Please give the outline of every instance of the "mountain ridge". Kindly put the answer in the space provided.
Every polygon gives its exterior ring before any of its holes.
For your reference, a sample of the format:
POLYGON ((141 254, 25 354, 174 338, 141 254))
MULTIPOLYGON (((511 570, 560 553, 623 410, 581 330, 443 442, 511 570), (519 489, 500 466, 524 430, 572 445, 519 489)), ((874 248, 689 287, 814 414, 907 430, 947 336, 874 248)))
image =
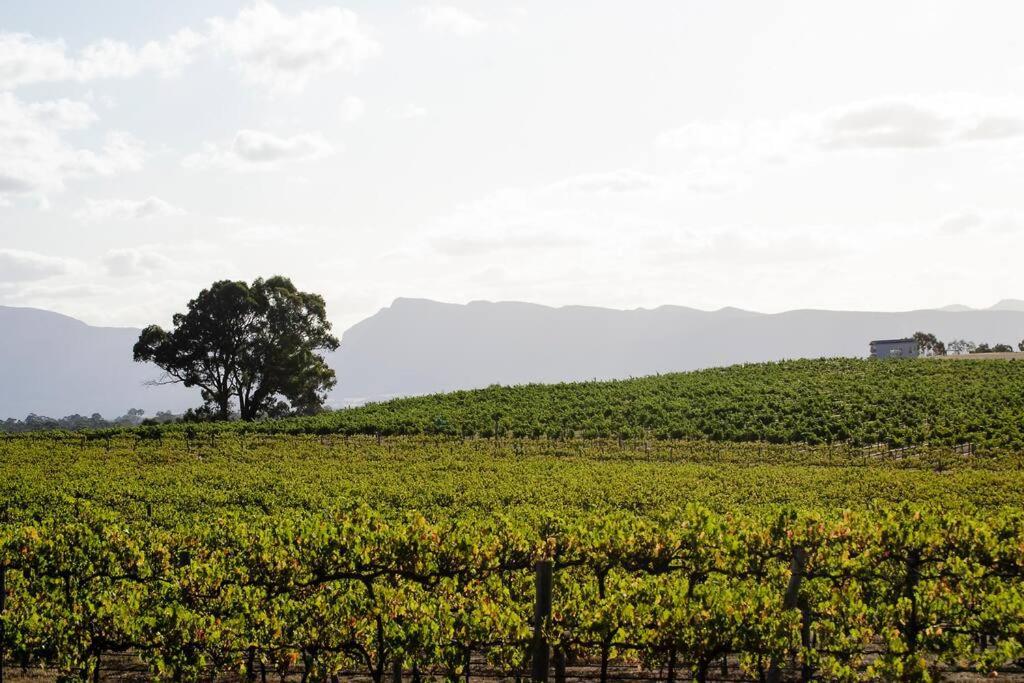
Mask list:
MULTIPOLYGON (((338 374, 338 385, 328 403, 339 406, 396 397, 492 385, 624 378, 758 361, 837 356, 866 356, 870 339, 905 336, 919 330, 935 333, 941 339, 967 338, 979 342, 1015 344, 1024 337, 1024 301, 1006 299, 987 309, 872 312, 809 309, 764 313, 729 307, 711 311, 669 304, 651 308, 617 309, 582 305, 552 306, 527 302, 476 300, 462 305, 423 298, 401 297, 341 333, 342 347, 327 358, 338 374)), ((198 392, 178 386, 146 386, 161 374, 155 366, 133 362, 131 352, 139 328, 93 326, 70 316, 37 308, 0 306, 0 333, 6 341, 0 357, 0 419, 36 413, 57 417, 98 412, 110 418, 131 408, 180 411, 200 403, 198 392)))
POLYGON ((370 400, 503 384, 612 379, 749 362, 823 356, 866 356, 871 339, 907 336, 919 330, 933 332, 941 339, 967 338, 977 341, 1017 343, 1024 335, 1024 311, 1002 310, 870 312, 805 309, 768 314, 729 308, 711 311, 671 305, 623 310, 581 306, 549 306, 519 302, 473 302, 464 305, 426 300, 399 299, 344 332, 337 367, 340 387, 333 398, 343 404, 370 400))
POLYGON ((140 332, 137 328, 92 326, 71 316, 35 308, 0 306, 0 335, 5 340, 0 357, 0 418, 22 418, 31 413, 59 417, 76 413, 86 415, 97 413, 110 417, 123 414, 128 408, 140 408, 149 413, 167 409, 179 411, 196 404, 195 393, 180 386, 150 387, 146 383, 159 377, 160 370, 152 365, 136 363, 132 360, 132 347, 140 332))

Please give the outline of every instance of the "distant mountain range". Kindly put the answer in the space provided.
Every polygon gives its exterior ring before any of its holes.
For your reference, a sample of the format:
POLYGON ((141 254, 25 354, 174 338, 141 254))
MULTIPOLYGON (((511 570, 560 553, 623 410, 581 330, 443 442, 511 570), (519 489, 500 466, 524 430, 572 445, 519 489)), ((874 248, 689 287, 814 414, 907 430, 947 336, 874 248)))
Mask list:
MULTIPOLYGON (((767 315, 733 308, 710 311, 668 305, 653 309, 617 310, 579 306, 554 307, 514 302, 474 302, 463 305, 402 298, 344 332, 340 350, 328 357, 340 380, 330 402, 335 405, 488 385, 620 378, 749 362, 821 356, 866 356, 870 339, 906 336, 918 330, 933 332, 942 340, 964 338, 978 342, 1015 344, 1024 337, 1024 300, 1005 300, 986 310, 963 307, 890 313, 801 310, 767 315)), ((112 418, 131 408, 180 411, 199 403, 198 393, 178 386, 146 386, 161 373, 154 366, 134 363, 130 354, 138 329, 93 327, 63 315, 35 309, 0 307, 0 418, 23 417, 30 412, 52 416, 98 412, 112 418)))
POLYGON ((987 309, 976 309, 960 304, 955 304, 943 307, 937 310, 953 312, 960 312, 978 310, 1003 311, 1024 311, 1024 300, 1014 299, 1003 299, 987 309))
POLYGON ((460 305, 413 299, 401 299, 345 332, 336 363, 339 379, 339 397, 366 399, 503 384, 620 378, 741 363, 794 358, 832 356, 866 356, 871 339, 908 336, 919 330, 931 332, 944 340, 959 339, 1017 344, 1024 336, 1024 301, 1004 301, 988 310, 925 310, 889 313, 799 310, 767 315, 728 307, 712 312, 677 306, 664 306, 654 309, 616 310, 578 306, 555 308, 533 304, 477 302, 460 305))
POLYGON ((73 318, 49 311, 27 308, 0 307, 0 419, 11 417, 22 418, 31 413, 57 417, 78 413, 86 415, 98 412, 108 418, 122 415, 130 408, 142 408, 150 414, 167 409, 179 411, 197 404, 197 394, 180 386, 145 386, 145 382, 160 377, 159 368, 132 362, 132 348, 139 335, 139 329, 90 326, 73 318))
POLYGON ((1024 311, 1024 300, 1014 299, 1004 299, 992 306, 989 310, 999 310, 1020 311, 1024 311))

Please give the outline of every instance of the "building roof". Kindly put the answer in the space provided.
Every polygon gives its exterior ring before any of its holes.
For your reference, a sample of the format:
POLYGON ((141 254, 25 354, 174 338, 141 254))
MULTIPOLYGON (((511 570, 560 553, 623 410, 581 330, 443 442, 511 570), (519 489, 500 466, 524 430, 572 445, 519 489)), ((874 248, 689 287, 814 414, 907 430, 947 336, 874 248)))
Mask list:
POLYGON ((917 341, 913 338, 902 338, 900 339, 892 339, 872 340, 869 344, 881 344, 904 343, 914 342, 917 341))

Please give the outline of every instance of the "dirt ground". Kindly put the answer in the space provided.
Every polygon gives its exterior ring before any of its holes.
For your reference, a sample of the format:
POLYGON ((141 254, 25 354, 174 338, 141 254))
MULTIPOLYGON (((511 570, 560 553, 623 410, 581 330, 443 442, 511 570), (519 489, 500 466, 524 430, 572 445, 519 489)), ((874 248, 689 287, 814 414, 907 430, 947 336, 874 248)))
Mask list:
MULTIPOLYGON (((121 683, 140 683, 152 681, 144 663, 131 654, 108 656, 101 670, 100 680, 121 683)), ((1017 667, 1000 672, 988 678, 970 672, 937 671, 939 681, 962 683, 992 679, 1012 683, 1024 683, 1024 668, 1017 667)), ((612 665, 609 671, 609 681, 650 683, 666 680, 666 671, 646 671, 632 665, 612 665)), ((56 680, 56 672, 33 669, 24 671, 9 664, 5 665, 5 680, 14 683, 42 683, 56 680)), ((585 665, 566 668, 566 683, 579 683, 599 680, 599 668, 589 663, 585 665)), ((483 661, 478 661, 473 668, 480 673, 473 673, 469 680, 483 682, 520 683, 515 677, 487 670, 483 661)), ((725 682, 756 681, 745 675, 731 662, 724 674, 718 666, 711 673, 709 681, 725 682)), ((295 671, 284 677, 268 670, 266 680, 270 683, 298 683, 301 679, 301 671, 295 671)), ((338 679, 347 683, 368 683, 372 679, 363 672, 345 672, 338 679)), ((242 677, 221 675, 207 680, 223 683, 244 683, 242 677)), ((678 673, 676 678, 680 683, 694 680, 684 671, 678 673)), ((798 671, 787 671, 785 677, 788 682, 798 680, 798 671)), ((443 676, 422 675, 422 681, 443 680, 443 676)), ((403 677, 403 681, 412 681, 411 672, 406 671, 403 677)), ((390 674, 385 678, 389 683, 393 681, 390 674)), ((554 683, 553 671, 549 680, 554 683)), ((525 675, 520 681, 528 680, 525 675)))
POLYGON ((956 355, 932 356, 928 357, 938 360, 1024 360, 1024 352, 992 352, 988 353, 981 353, 956 355))

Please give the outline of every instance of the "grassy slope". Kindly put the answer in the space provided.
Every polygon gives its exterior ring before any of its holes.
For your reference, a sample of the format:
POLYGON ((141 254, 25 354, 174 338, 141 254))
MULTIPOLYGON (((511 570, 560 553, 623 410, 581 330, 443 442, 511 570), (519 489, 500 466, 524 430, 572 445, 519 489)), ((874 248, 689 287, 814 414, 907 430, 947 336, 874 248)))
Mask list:
POLYGON ((266 422, 239 428, 281 432, 391 434, 440 433, 491 436, 496 424, 503 435, 532 436, 634 436, 642 434, 663 438, 702 438, 725 441, 888 443, 893 446, 925 443, 938 444, 973 443, 982 450, 1024 450, 1024 363, 1015 361, 966 361, 946 363, 925 359, 881 362, 851 359, 821 359, 745 365, 619 381, 489 388, 390 401, 313 417, 266 422))

